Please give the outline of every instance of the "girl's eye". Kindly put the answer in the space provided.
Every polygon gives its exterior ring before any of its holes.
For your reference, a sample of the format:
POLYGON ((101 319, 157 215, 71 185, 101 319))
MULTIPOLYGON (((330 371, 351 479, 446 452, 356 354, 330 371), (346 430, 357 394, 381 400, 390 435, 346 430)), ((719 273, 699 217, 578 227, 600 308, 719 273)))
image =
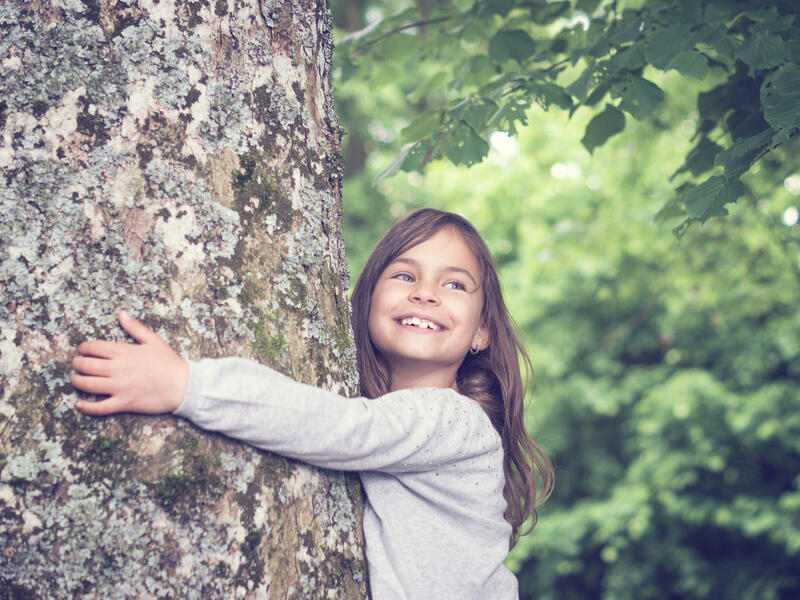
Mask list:
POLYGON ((413 282, 414 278, 408 273, 402 272, 396 274, 391 277, 394 279, 398 279, 402 281, 411 282, 413 282))
POLYGON ((466 291, 466 287, 465 285, 458 281, 450 281, 445 284, 445 287, 449 287, 449 288, 457 290, 466 291))

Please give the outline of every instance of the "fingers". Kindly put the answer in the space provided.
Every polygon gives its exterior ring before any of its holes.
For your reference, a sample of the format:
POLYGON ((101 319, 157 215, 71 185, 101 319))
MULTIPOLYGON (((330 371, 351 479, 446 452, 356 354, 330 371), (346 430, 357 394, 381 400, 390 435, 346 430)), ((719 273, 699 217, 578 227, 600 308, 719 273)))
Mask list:
MULTIPOLYGON (((128 344, 103 340, 92 340, 81 343, 78 347, 79 354, 90 356, 95 356, 101 358, 113 358, 118 356, 124 352, 125 348, 128 344)), ((123 310, 119 315, 119 321, 124 330, 129 334, 137 341, 143 344, 148 343, 164 343, 161 337, 123 310)))
POLYGON ((82 375, 74 372, 70 377, 71 384, 77 389, 91 394, 100 395, 109 395, 115 393, 115 387, 111 378, 82 375))
POLYGON ((115 397, 109 398, 96 402, 81 400, 75 403, 76 408, 85 414, 93 416, 104 416, 125 411, 122 401, 115 397))
POLYGON ((137 341, 143 344, 148 343, 163 343, 163 339, 142 323, 134 318, 126 311, 123 310, 119 314, 119 321, 124 330, 129 334, 137 341))
POLYGON ((80 344, 77 350, 80 355, 91 356, 107 359, 116 357, 121 354, 123 344, 101 340, 91 340, 80 344))
POLYGON ((119 412, 155 414, 170 412, 179 406, 185 391, 188 367, 183 359, 159 336, 125 311, 119 313, 119 322, 123 329, 139 343, 119 343, 100 340, 94 340, 82 343, 78 348, 78 355, 71 360, 74 371, 70 378, 72 385, 79 391, 108 397, 98 401, 79 400, 74 406, 88 415, 107 415, 119 412))
POLYGON ((102 358, 95 358, 88 356, 77 355, 72 361, 72 365, 73 369, 84 375, 89 375, 107 377, 111 374, 112 369, 110 360, 102 358))

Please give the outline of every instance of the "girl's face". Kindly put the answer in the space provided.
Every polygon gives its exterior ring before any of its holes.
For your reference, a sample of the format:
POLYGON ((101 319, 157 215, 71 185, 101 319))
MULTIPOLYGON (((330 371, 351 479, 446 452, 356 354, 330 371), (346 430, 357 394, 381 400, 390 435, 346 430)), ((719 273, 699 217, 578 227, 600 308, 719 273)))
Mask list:
POLYGON ((460 233, 455 228, 443 228, 427 240, 407 250, 395 258, 382 272, 372 294, 368 328, 371 341, 388 363, 392 390, 408 387, 454 387, 456 373, 470 347, 486 348, 489 341, 487 332, 480 320, 483 301, 481 274, 477 260, 460 233))

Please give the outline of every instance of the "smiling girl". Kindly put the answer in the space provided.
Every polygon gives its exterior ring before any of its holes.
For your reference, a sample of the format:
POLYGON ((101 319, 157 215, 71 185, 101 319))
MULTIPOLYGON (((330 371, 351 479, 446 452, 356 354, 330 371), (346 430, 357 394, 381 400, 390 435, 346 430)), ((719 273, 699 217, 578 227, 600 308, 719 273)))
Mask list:
POLYGON ((530 363, 510 323, 495 268, 485 243, 470 223, 458 215, 422 208, 396 223, 376 246, 356 285, 352 298, 354 331, 363 397, 352 399, 296 382, 267 367, 239 358, 184 362, 158 335, 122 311, 119 323, 139 344, 123 344, 97 340, 82 343, 73 362, 72 384, 78 389, 108 397, 99 401, 78 401, 77 408, 90 416, 127 412, 155 414, 172 412, 207 430, 218 431, 252 445, 325 468, 358 471, 366 496, 364 530, 372 600, 402 598, 517 599, 517 578, 503 565, 506 554, 523 530, 523 522, 535 523, 535 506, 549 496, 553 483, 552 467, 524 429, 523 414, 524 386, 520 371, 519 355, 530 372, 530 363))

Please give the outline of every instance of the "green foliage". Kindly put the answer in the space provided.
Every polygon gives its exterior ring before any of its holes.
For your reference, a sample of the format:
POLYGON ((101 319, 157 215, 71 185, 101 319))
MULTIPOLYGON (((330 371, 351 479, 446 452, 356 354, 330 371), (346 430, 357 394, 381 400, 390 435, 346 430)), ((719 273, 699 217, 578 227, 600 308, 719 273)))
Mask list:
POLYGON ((586 132, 581 142, 590 153, 597 147, 602 145, 611 136, 624 130, 625 122, 624 113, 614 106, 609 104, 604 111, 593 118, 586 128, 586 132))
POLYGON ((501 130, 515 136, 532 104, 594 113, 581 141, 590 153, 626 128, 625 112, 636 120, 662 121, 666 104, 677 100, 666 97, 660 83, 665 73, 674 72, 692 82, 703 81, 705 92, 691 86, 700 116, 694 134, 695 145, 670 180, 681 177, 669 210, 686 218, 673 231, 683 236, 691 225, 728 212, 727 208, 746 192, 741 176, 774 150, 794 140, 800 123, 800 4, 786 0, 766 4, 728 0, 584 0, 536 2, 525 0, 477 0, 473 1, 377 3, 395 14, 343 38, 338 45, 338 81, 349 85, 355 80, 368 82, 374 87, 392 82, 401 88, 395 103, 399 118, 404 120, 402 142, 407 146, 381 174, 382 179, 401 171, 422 170, 429 161, 445 157, 455 164, 475 165, 489 154, 488 135, 501 130))
POLYGON ((685 199, 686 209, 690 216, 699 219, 704 222, 713 216, 724 216, 728 214, 725 205, 736 201, 744 192, 744 187, 738 179, 731 181, 721 176, 713 176, 698 186, 690 189, 686 194, 685 199))
POLYGON ((800 175, 797 145, 786 144, 764 156, 753 169, 740 172, 741 189, 718 166, 708 194, 690 193, 695 187, 681 181, 678 201, 665 183, 676 168, 664 157, 687 156, 682 174, 707 173, 717 160, 727 161, 730 169, 760 147, 759 130, 738 122, 740 134, 733 146, 711 132, 696 134, 705 119, 720 119, 718 97, 761 93, 750 84, 708 86, 672 68, 655 80, 670 102, 661 102, 657 119, 626 118, 626 128, 589 152, 576 142, 608 104, 621 109, 606 97, 592 110, 578 110, 568 119, 564 113, 521 110, 517 140, 491 135, 488 160, 469 168, 442 161, 429 163, 424 173, 400 174, 370 185, 396 149, 387 131, 402 129, 405 78, 364 95, 359 81, 339 97, 361 96, 360 112, 344 113, 343 125, 353 133, 365 122, 364 141, 371 150, 361 173, 345 179, 346 240, 354 274, 392 219, 413 207, 425 205, 461 212, 483 233, 498 263, 506 298, 534 361, 537 382, 529 419, 534 437, 556 461, 556 493, 541 509, 538 527, 514 548, 509 564, 519 576, 522 599, 611 599, 790 598, 800 585, 797 568, 800 551, 800 393, 800 226, 787 227, 780 220, 787 208, 800 206, 796 188, 775 184, 800 175), (678 244, 670 230, 686 216, 686 207, 709 218, 703 226, 689 229, 678 244), (724 208, 732 213, 723 221, 711 214, 724 208), (725 203, 724 194, 740 194, 737 204, 725 203))
POLYGON ((489 40, 489 58, 496 63, 502 64, 510 60, 516 61, 518 65, 522 65, 534 54, 536 47, 535 43, 528 33, 523 30, 518 29, 500 31, 493 35, 489 40))
POLYGON ((534 437, 556 462, 556 493, 540 510, 539 526, 514 548, 509 563, 519 577, 522 599, 792 599, 800 587, 800 310, 800 226, 782 223, 784 212, 799 207, 800 151, 796 142, 796 64, 787 58, 798 47, 787 4, 716 2, 616 2, 615 22, 605 26, 611 6, 599 0, 516 3, 499 3, 452 2, 448 9, 381 22, 363 40, 392 31, 412 19, 438 22, 402 31, 417 41, 416 54, 377 86, 372 76, 389 67, 373 58, 370 45, 343 47, 355 71, 337 91, 337 111, 347 132, 349 172, 344 182, 345 236, 353 274, 359 271, 376 240, 396 217, 415 206, 431 206, 464 213, 484 235, 498 264, 506 298, 535 364, 536 387, 529 419, 534 437), (432 159, 446 154, 457 126, 467 127, 488 142, 487 159, 468 168, 432 159), (505 31, 526 31, 535 44, 534 54, 520 63, 511 51, 501 63, 489 55, 489 39, 505 31), (569 21, 577 9, 592 21, 588 30, 569 21), (471 14, 458 30, 452 12, 471 14), (384 169, 395 175, 373 182, 384 169), (781 46, 784 59, 771 67, 781 46))

